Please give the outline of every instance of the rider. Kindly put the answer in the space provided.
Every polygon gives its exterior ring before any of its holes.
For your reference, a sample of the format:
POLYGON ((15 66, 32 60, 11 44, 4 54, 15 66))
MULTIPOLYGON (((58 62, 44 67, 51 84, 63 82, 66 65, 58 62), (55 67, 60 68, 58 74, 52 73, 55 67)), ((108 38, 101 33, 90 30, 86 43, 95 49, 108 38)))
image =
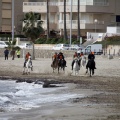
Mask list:
POLYGON ((77 59, 79 57, 76 51, 73 56, 72 66, 72 70, 73 70, 73 66, 76 58, 77 59))
POLYGON ((58 58, 58 55, 56 51, 55 53, 52 57, 53 63, 51 64, 54 64, 55 60, 59 59, 58 58))
POLYGON ((63 59, 65 66, 66 68, 67 66, 66 65, 66 61, 62 52, 59 52, 58 56, 58 60, 62 60, 63 59))
POLYGON ((84 56, 83 52, 81 52, 80 55, 80 57, 84 56))
MULTIPOLYGON (((25 57, 24 67, 26 66, 26 62, 28 61, 29 57, 32 55, 28 52, 25 57)), ((31 63, 31 66, 32 66, 32 61, 30 60, 31 63)), ((30 58, 31 59, 31 58, 30 58)))
MULTIPOLYGON (((94 61, 95 57, 94 52, 93 53, 92 50, 88 56, 88 62, 86 66, 86 70, 88 68, 88 64, 91 59, 93 59, 94 61)), ((94 69, 96 69, 95 65, 95 61, 94 62, 94 69)))

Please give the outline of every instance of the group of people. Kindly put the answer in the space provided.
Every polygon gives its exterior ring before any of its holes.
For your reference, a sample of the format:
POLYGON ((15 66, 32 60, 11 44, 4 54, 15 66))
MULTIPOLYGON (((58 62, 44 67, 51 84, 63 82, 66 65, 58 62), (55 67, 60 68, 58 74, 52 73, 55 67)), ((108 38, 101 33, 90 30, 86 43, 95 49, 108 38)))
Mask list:
MULTIPOLYGON (((9 56, 9 50, 7 48, 4 51, 5 60, 8 60, 8 56, 9 56)), ((22 53, 20 52, 19 48, 18 50, 16 50, 16 54, 18 58, 20 58, 20 54, 22 53)), ((11 52, 12 52, 12 51, 11 52)), ((12 53, 13 54, 13 53, 12 53)), ((15 53, 14 54, 15 54, 15 53)))
POLYGON ((67 67, 66 65, 66 61, 64 56, 62 52, 57 53, 56 51, 55 53, 52 57, 53 63, 51 64, 54 64, 56 60, 60 60, 59 61, 63 60, 64 62, 64 66, 67 67))
MULTIPOLYGON (((56 53, 52 56, 53 62, 52 64, 54 64, 55 60, 58 59, 58 60, 61 59, 59 60, 63 59, 65 62, 65 67, 66 65, 66 59, 65 61, 64 56, 62 52, 61 51, 58 55, 57 52, 54 52, 56 53)), ((90 54, 88 56, 88 61, 86 65, 86 69, 88 69, 88 67, 90 60, 93 60, 94 62, 94 69, 96 69, 94 58, 95 60, 95 57, 94 52, 90 52, 90 54)), ((84 56, 83 52, 82 51, 79 55, 76 51, 73 56, 72 66, 71 64, 72 68, 73 71, 73 66, 76 58, 77 60, 78 58, 84 56)), ((79 65, 80 65, 80 64, 79 63, 79 65)))
MULTIPOLYGON (((66 65, 66 61, 64 56, 62 52, 57 53, 56 51, 55 53, 52 57, 53 61, 52 64, 54 64, 56 60, 60 60, 59 61, 63 60, 64 62, 65 67, 68 67, 66 65)), ((82 56, 84 56, 83 52, 82 51, 79 55, 76 51, 73 56, 72 66, 71 64, 72 68, 73 71, 73 67, 75 60, 76 59, 82 56)), ((86 66, 86 69, 88 69, 88 66, 91 59, 93 60, 95 59, 95 57, 94 52, 91 52, 88 56, 88 62, 86 66)), ((30 56, 32 55, 28 52, 25 56, 24 68, 25 67, 27 60, 28 62, 29 56, 30 56)), ((9 50, 6 48, 5 52, 4 50, 5 60, 8 60, 9 50)), ((18 58, 20 58, 20 50, 17 50, 16 53, 18 58)), ((94 60, 94 68, 95 69, 96 69, 95 62, 94 60)), ((30 61, 31 63, 32 66, 32 61, 30 61)))

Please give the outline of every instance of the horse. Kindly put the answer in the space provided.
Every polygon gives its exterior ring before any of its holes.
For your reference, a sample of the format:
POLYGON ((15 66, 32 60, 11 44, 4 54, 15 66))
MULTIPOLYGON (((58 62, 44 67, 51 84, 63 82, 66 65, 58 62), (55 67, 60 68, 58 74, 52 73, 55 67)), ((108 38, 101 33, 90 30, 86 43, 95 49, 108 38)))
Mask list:
POLYGON ((54 59, 51 65, 52 69, 53 67, 53 73, 54 71, 54 70, 58 68, 58 59, 54 59))
POLYGON ((60 68, 64 71, 65 71, 66 63, 65 65, 65 60, 63 59, 59 59, 58 62, 58 73, 59 73, 60 68))
POLYGON ((80 59, 81 59, 80 62, 80 67, 84 67, 86 64, 86 57, 85 56, 81 56, 80 59))
POLYGON ((23 75, 24 74, 30 74, 30 70, 33 71, 32 60, 31 62, 31 57, 30 55, 27 61, 24 65, 23 75))
POLYGON ((90 77, 93 75, 94 75, 95 64, 94 59, 90 59, 88 62, 87 67, 86 65, 87 69, 86 73, 88 73, 88 69, 89 67, 90 77))
POLYGON ((79 73, 80 67, 80 65, 81 59, 77 58, 75 60, 74 58, 73 71, 75 74, 75 75, 79 73))

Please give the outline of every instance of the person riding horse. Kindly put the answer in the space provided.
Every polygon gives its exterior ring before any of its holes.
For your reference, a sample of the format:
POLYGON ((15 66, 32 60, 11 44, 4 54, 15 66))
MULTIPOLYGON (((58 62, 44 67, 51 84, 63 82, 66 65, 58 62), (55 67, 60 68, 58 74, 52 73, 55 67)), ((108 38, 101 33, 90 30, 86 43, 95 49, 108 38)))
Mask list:
POLYGON ((66 64, 66 61, 62 52, 59 52, 58 56, 58 60, 61 62, 62 59, 64 63, 65 68, 66 66, 67 68, 66 64))
POLYGON ((58 55, 56 51, 55 53, 52 57, 53 63, 52 61, 52 66, 58 58, 58 55))
POLYGON ((94 69, 96 69, 95 64, 94 58, 95 60, 95 56, 93 52, 91 52, 88 56, 88 61, 86 67, 87 70, 88 68, 88 66, 91 59, 92 61, 93 59, 94 63, 94 69))
MULTIPOLYGON (((24 67, 26 67, 26 63, 31 55, 29 52, 28 52, 25 57, 24 67)), ((32 65, 32 61, 30 59, 31 67, 32 65)))
MULTIPOLYGON (((75 59, 79 59, 77 58, 79 57, 76 51, 73 56, 72 66, 72 70, 73 70, 73 66, 75 62, 75 59)), ((80 66, 80 62, 78 65, 80 66)))

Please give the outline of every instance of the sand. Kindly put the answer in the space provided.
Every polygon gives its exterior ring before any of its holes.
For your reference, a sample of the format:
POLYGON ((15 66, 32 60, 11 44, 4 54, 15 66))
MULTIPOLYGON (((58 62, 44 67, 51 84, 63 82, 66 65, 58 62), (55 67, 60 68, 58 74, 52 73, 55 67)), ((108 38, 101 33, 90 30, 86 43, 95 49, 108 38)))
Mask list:
POLYGON ((55 81, 61 82, 72 83, 68 89, 68 93, 71 92, 83 94, 84 92, 85 96, 86 97, 81 98, 69 99, 70 100, 64 102, 58 103, 45 104, 39 108, 33 109, 26 111, 22 110, 18 112, 14 112, 7 113, 1 112, 0 115, 0 120, 4 120, 3 118, 7 116, 12 119, 8 119, 10 120, 119 120, 120 118, 120 64, 120 60, 118 57, 114 57, 114 59, 108 59, 107 56, 101 56, 96 56, 96 64, 97 70, 96 68, 94 76, 90 77, 89 78, 89 74, 85 74, 86 69, 85 68, 81 68, 78 75, 74 75, 71 70, 71 64, 72 58, 66 58, 67 64, 67 66, 64 73, 62 70, 58 75, 57 70, 56 70, 54 74, 50 65, 52 60, 49 58, 37 58, 33 62, 33 67, 34 65, 33 71, 31 71, 30 75, 24 75, 22 74, 23 70, 23 66, 24 60, 23 58, 17 59, 19 58, 15 58, 13 61, 10 57, 9 60, 4 60, 3 56, 0 59, 0 73, 1 79, 10 79, 8 78, 17 79, 28 79, 37 80, 35 79, 55 81))

